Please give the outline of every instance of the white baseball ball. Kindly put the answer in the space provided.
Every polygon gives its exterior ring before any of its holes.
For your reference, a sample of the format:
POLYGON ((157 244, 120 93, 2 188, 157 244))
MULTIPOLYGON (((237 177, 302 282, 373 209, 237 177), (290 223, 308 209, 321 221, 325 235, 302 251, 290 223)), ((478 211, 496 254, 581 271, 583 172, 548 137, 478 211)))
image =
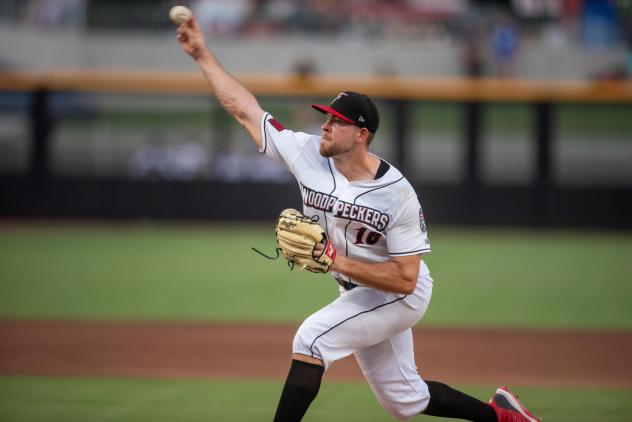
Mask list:
POLYGON ((191 10, 187 7, 178 5, 171 8, 169 12, 169 17, 177 26, 190 20, 192 16, 191 10))

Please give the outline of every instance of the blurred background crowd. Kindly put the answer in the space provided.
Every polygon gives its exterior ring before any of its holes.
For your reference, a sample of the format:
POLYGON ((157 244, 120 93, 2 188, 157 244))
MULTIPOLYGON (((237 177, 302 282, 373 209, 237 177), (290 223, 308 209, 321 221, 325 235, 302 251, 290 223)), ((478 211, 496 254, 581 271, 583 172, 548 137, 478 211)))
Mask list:
MULTIPOLYGON (((416 65, 413 74, 492 76, 624 78, 632 74, 632 0, 247 0, 193 0, 187 1, 159 0, 0 0, 0 28, 19 28, 34 37, 47 35, 31 33, 28 28, 46 32, 77 31, 88 36, 107 33, 138 37, 172 33, 173 25, 168 21, 167 12, 174 4, 183 3, 191 7, 207 36, 226 42, 232 40, 289 40, 308 37, 314 42, 326 43, 329 49, 335 49, 331 39, 338 43, 366 45, 395 42, 406 43, 399 55, 414 54, 419 51, 413 47, 445 50, 445 54, 456 55, 460 66, 454 71, 452 62, 445 62, 445 68, 416 65), (571 63, 564 71, 551 70, 553 57, 561 58, 556 64, 571 63)), ((304 51, 282 62, 286 68, 269 68, 273 71, 337 71, 328 68, 319 54, 304 51)), ((3 55, 6 48, 0 50, 0 61, 6 66, 19 66, 25 62, 34 62, 25 50, 3 55)), ((369 72, 405 74, 409 72, 387 64, 372 66, 369 72)), ((259 56, 244 50, 253 60, 241 60, 244 68, 256 65, 259 56)), ((358 55, 373 54, 369 48, 357 48, 358 55)), ((128 57, 128 66, 141 67, 128 57)))

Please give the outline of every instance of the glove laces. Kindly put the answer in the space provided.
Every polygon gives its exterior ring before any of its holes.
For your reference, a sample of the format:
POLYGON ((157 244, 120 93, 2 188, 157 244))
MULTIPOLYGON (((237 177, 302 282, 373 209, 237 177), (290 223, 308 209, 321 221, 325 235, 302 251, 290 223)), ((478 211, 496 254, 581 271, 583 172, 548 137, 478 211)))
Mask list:
MULTIPOLYGON (((270 256, 266 254, 254 247, 251 247, 252 250, 264 257, 270 260, 275 260, 279 258, 280 257, 280 253, 282 249, 277 247, 275 250, 276 256, 270 256)), ((294 269, 294 267, 295 263, 293 262, 288 261, 287 264, 290 269, 290 271, 294 269)))

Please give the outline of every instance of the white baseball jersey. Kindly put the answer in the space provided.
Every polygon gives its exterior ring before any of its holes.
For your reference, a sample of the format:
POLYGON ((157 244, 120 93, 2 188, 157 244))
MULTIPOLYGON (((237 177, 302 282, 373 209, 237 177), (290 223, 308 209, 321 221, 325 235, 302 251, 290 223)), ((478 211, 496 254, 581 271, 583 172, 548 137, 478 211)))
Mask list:
MULTIPOLYGON (((395 256, 424 254, 431 251, 421 207, 413 188, 397 169, 382 161, 376 180, 362 181, 349 181, 337 171, 332 158, 322 157, 319 152, 320 137, 286 129, 266 112, 261 121, 262 152, 288 169, 298 181, 303 201, 303 212, 309 216, 315 216, 337 249, 337 253, 363 262, 384 262, 395 256)), ((432 279, 426 265, 422 260, 415 290, 412 294, 392 293, 362 286, 361 282, 334 272, 333 276, 340 286, 340 297, 307 318, 298 329, 293 342, 293 353, 319 358, 326 370, 336 361, 352 354, 380 403, 388 413, 399 419, 407 419, 422 412, 427 406, 430 398, 428 388, 417 371, 414 359, 411 327, 421 319, 428 307, 432 291, 432 279)))
MULTIPOLYGON (((317 216, 319 222, 340 254, 365 262, 386 262, 389 257, 427 253, 431 251, 422 209, 415 192, 410 184, 396 168, 382 161, 387 171, 376 180, 349 182, 336 168, 332 158, 322 157, 319 152, 320 137, 300 132, 294 132, 285 128, 267 112, 262 119, 262 152, 288 169, 298 181, 302 197, 304 215, 317 216)), ((334 272, 333 277, 341 283, 352 283, 359 286, 363 283, 334 272)))

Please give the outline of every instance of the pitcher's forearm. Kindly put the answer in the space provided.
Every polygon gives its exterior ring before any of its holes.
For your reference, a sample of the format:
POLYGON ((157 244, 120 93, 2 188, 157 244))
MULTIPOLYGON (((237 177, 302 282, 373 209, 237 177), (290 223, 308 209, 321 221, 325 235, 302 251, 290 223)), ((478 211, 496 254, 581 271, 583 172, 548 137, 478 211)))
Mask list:
POLYGON ((177 38, 183 50, 196 61, 204 76, 216 95, 220 103, 248 132, 256 145, 261 148, 260 122, 264 112, 259 106, 254 96, 222 67, 219 61, 207 46, 203 34, 194 16, 189 21, 180 25, 177 30, 177 38))
POLYGON ((246 129, 256 145, 261 149, 261 139, 259 128, 261 118, 264 113, 253 94, 224 69, 220 63, 210 51, 206 50, 197 57, 196 61, 222 107, 246 129))
POLYGON ((410 294, 414 291, 416 285, 419 269, 419 255, 411 255, 413 256, 402 257, 381 263, 367 263, 352 259, 345 256, 337 256, 332 269, 356 280, 357 280, 370 287, 385 291, 410 294))

